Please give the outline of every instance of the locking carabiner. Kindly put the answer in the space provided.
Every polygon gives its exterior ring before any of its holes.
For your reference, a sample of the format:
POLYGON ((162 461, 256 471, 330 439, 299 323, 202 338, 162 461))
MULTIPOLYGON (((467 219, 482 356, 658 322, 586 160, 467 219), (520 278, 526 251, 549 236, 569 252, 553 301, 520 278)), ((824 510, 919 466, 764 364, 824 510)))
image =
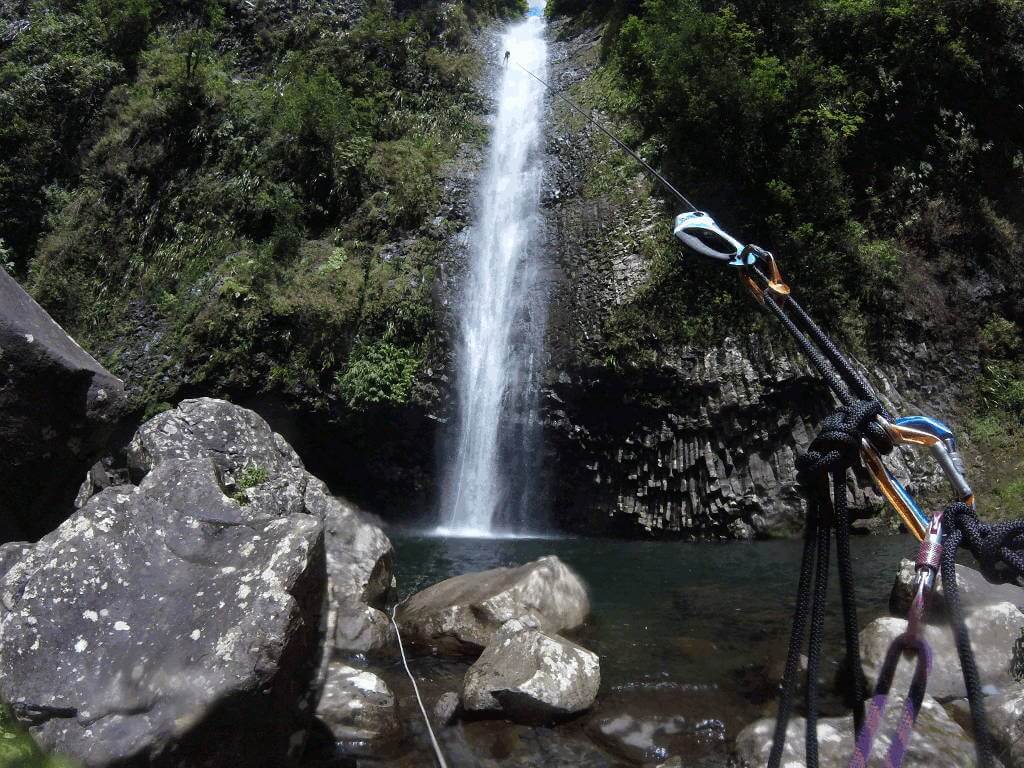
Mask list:
POLYGON ((899 444, 920 446, 928 448, 956 493, 959 500, 973 507, 975 502, 973 492, 964 475, 963 461, 958 449, 954 433, 945 423, 935 418, 922 416, 897 418, 892 424, 879 416, 879 423, 895 443, 899 444))

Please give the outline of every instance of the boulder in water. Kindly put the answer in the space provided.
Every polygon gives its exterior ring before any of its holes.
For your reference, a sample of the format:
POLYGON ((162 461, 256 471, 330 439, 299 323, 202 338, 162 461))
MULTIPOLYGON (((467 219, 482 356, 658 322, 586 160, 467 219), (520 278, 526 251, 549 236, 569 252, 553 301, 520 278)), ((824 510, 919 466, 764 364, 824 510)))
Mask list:
POLYGON ((590 610, 586 587, 579 576, 555 556, 547 556, 515 568, 500 568, 457 576, 434 585, 416 594, 400 606, 397 617, 403 637, 410 645, 442 653, 476 655, 491 643, 500 627, 511 619, 530 617, 543 633, 556 634, 577 628, 585 622, 590 610))
POLYGON ((0 542, 22 539, 36 539, 52 530, 72 513, 76 491, 122 416, 126 403, 123 384, 89 355, 0 267, 0 456, 4 457, 0 467, 0 542))
POLYGON ((326 681, 316 714, 330 731, 334 739, 338 753, 355 756, 375 756, 387 751, 401 731, 395 696, 382 679, 372 672, 333 661, 329 666, 326 681))
POLYGON ((593 705, 600 683, 600 665, 597 655, 564 638, 545 634, 533 621, 513 619, 502 626, 491 643, 466 673, 462 697, 463 707, 469 711, 498 711, 516 722, 533 723, 548 722, 583 712, 593 705))
MULTIPOLYGON (((975 765, 974 742, 961 727, 951 719, 940 704, 930 696, 925 696, 912 738, 903 763, 904 768, 968 768, 975 765)), ((819 719, 817 733, 820 748, 818 768, 846 768, 853 753, 853 717, 849 716, 819 719)), ((737 737, 737 752, 740 760, 751 766, 765 766, 771 750, 775 723, 774 719, 762 719, 748 726, 737 737)), ((806 768, 804 736, 806 720, 794 716, 789 723, 781 764, 787 768, 806 768)), ((883 755, 890 746, 892 729, 904 705, 904 696, 894 687, 879 734, 875 741, 874 756, 883 755)))
MULTIPOLYGON (((1010 603, 980 606, 969 613, 966 620, 975 652, 980 679, 987 693, 995 693, 1015 686, 1010 670, 1014 643, 1024 629, 1024 614, 1010 603)), ((933 665, 929 676, 928 692, 941 701, 967 696, 952 631, 949 627, 928 625, 923 629, 934 654, 933 665)), ((905 631, 907 620, 885 617, 872 622, 861 632, 860 643, 864 672, 872 685, 877 678, 890 642, 905 631)), ((913 673, 913 663, 901 663, 894 679, 892 690, 907 690, 913 673)))

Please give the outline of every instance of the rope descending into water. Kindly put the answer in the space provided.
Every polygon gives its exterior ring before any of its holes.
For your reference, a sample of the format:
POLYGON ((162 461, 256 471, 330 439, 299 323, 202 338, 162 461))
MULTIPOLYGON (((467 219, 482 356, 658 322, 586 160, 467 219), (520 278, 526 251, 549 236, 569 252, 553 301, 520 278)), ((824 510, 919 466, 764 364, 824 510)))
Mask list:
POLYGON ((401 633, 396 618, 398 603, 392 607, 389 618, 394 628, 403 666, 413 688, 429 737, 438 765, 442 768, 449 768, 434 732, 416 681, 409 667, 401 637, 401 633))

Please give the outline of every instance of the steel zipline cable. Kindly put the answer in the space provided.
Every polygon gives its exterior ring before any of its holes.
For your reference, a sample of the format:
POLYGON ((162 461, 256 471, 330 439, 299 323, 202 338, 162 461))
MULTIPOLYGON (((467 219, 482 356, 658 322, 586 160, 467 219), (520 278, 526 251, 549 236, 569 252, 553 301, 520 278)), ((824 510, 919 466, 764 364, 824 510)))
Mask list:
POLYGON ((623 151, 635 160, 654 178, 681 201, 689 210, 695 211, 699 210, 680 191, 659 172, 648 163, 635 151, 586 111, 578 106, 561 92, 557 90, 550 84, 517 61, 514 61, 515 65, 543 86, 547 91, 560 100, 606 135, 623 151))

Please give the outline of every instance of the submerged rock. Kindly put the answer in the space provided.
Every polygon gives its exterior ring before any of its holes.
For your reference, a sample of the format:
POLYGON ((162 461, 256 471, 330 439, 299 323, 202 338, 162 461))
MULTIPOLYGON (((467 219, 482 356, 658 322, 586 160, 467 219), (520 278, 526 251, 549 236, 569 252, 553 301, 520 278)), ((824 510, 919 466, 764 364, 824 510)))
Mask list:
POLYGON ((359 669, 337 662, 331 662, 316 715, 330 729, 340 754, 360 756, 372 756, 387 752, 391 741, 400 734, 401 729, 395 696, 382 679, 370 671, 359 669))
MULTIPOLYGON (((966 732, 950 718, 941 705, 930 696, 926 695, 903 764, 907 768, 968 768, 975 765, 974 743, 966 732)), ((819 768, 846 768, 853 753, 853 717, 821 718, 818 723, 819 768)), ((773 718, 754 722, 737 736, 737 751, 739 758, 752 768, 765 765, 771 749, 775 723, 773 718)), ((804 718, 793 718, 789 724, 781 764, 787 768, 806 768, 804 734, 806 724, 804 718)), ((903 694, 895 694, 890 697, 883 724, 876 739, 873 754, 878 762, 890 745, 890 736, 904 704, 903 694)))
MULTIPOLYGON (((994 585, 988 582, 980 572, 966 566, 956 565, 958 592, 962 608, 966 611, 983 606, 1006 602, 1012 603, 1019 609, 1024 609, 1024 589, 1011 584, 994 585)), ((897 616, 906 616, 916 591, 916 565, 911 559, 902 559, 890 595, 889 606, 890 612, 897 616)), ((941 577, 937 581, 937 588, 929 605, 929 619, 935 622, 948 619, 941 577)))
POLYGON ((512 619, 531 617, 542 632, 554 634, 578 628, 586 620, 590 609, 586 588, 581 578, 557 557, 548 556, 515 568, 500 568, 457 576, 434 585, 416 594, 400 606, 397 616, 403 638, 412 645, 442 653, 476 655, 490 644, 501 626, 512 619))
MULTIPOLYGON (((1015 686, 1010 670, 1014 643, 1024 629, 1024 614, 1011 603, 1001 603, 977 608, 968 614, 966 621, 975 653, 980 679, 987 693, 995 693, 1015 686)), ((967 695, 952 633, 950 627, 927 625, 924 631, 934 655, 928 682, 928 693, 940 700, 961 698, 967 695)), ((864 671, 872 686, 880 672, 889 644, 905 630, 907 621, 885 616, 872 622, 861 632, 860 641, 864 671)), ((913 673, 913 661, 900 664, 893 682, 893 690, 907 690, 913 673)))
MULTIPOLYGON (((663 760, 674 752, 686 749, 687 753, 693 753, 695 746, 705 752, 709 746, 723 744, 725 739, 725 725, 718 719, 692 720, 681 715, 656 715, 636 716, 624 712, 615 715, 602 717, 590 723, 588 727, 595 737, 611 749, 629 759, 637 762, 663 760)), ((674 759, 679 760, 678 754, 674 759)))
POLYGON ((458 693, 450 691, 441 695, 435 703, 433 710, 434 717, 437 723, 444 725, 449 725, 455 720, 460 706, 460 699, 458 693))
POLYGON ((498 711, 517 722, 532 723, 547 722, 583 712, 592 706, 600 686, 600 665, 597 655, 562 637, 544 634, 533 621, 514 619, 503 625, 485 651, 466 673, 462 697, 463 707, 468 711, 498 711))
POLYGON ((0 267, 0 456, 4 457, 0 465, 0 543, 17 539, 35 539, 50 531, 71 514, 77 489, 122 415, 126 403, 123 384, 90 356, 0 267))

